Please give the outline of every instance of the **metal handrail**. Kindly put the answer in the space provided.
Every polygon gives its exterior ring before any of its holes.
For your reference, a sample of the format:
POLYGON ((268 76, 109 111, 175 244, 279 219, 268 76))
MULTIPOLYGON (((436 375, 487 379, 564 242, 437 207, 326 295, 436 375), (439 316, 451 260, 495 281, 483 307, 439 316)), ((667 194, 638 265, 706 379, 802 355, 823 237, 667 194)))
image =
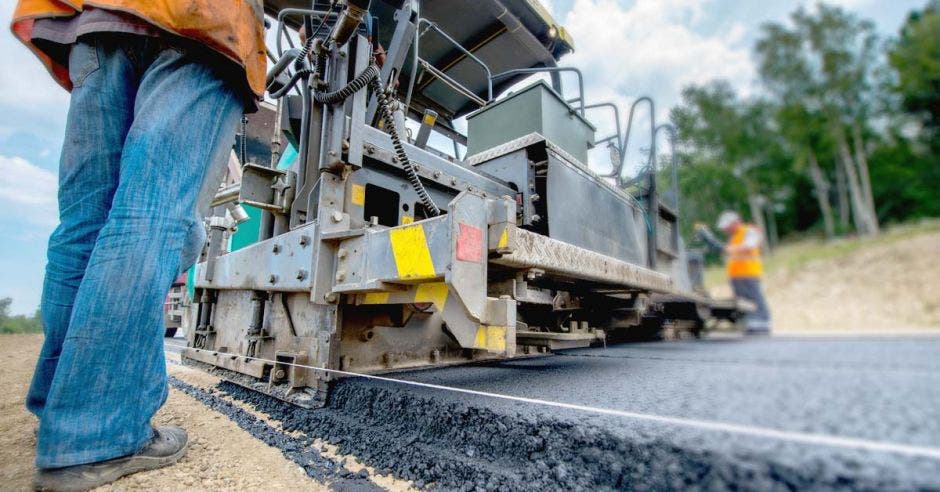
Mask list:
POLYGON ((674 197, 674 210, 678 215, 679 211, 679 194, 678 171, 678 162, 676 154, 676 147, 677 133, 675 127, 669 123, 665 123, 656 127, 654 137, 662 130, 665 130, 668 134, 671 153, 670 158, 670 162, 672 178, 672 185, 674 197))
POLYGON ((615 127, 615 134, 595 141, 594 146, 601 144, 606 143, 612 140, 616 140, 616 147, 621 156, 624 152, 622 136, 621 118, 619 108, 617 105, 611 102, 605 102, 585 106, 584 110, 603 108, 607 108, 612 109, 614 115, 615 127))
POLYGON ((332 12, 328 10, 303 9, 297 8, 285 8, 278 12, 278 25, 276 45, 277 53, 279 57, 283 55, 282 44, 282 36, 287 39, 290 49, 295 47, 290 37, 286 32, 286 25, 283 19, 289 15, 333 16, 337 16, 339 12, 332 12))
POLYGON ((624 138, 622 140, 623 151, 621 152, 619 165, 608 174, 598 175, 602 177, 614 177, 619 187, 624 188, 628 183, 624 182, 622 172, 625 161, 627 148, 629 144, 636 107, 642 102, 647 102, 650 107, 650 129, 651 145, 650 154, 646 168, 652 169, 653 164, 655 157, 656 146, 655 137, 656 133, 655 116, 655 103, 649 96, 642 96, 632 103, 628 116, 627 127, 624 138))
MULTIPOLYGON (((432 29, 483 68, 486 75, 487 91, 487 99, 483 105, 493 100, 493 93, 492 72, 486 64, 471 52, 432 22, 424 18, 419 18, 417 24, 418 32, 415 39, 422 37, 428 29, 432 29), (428 28, 421 32, 422 24, 428 28)), ((452 78, 448 77, 450 81, 459 86, 464 91, 473 94, 473 91, 456 82, 452 78)), ((419 43, 416 41, 415 55, 416 61, 419 57, 419 43)), ((427 61, 421 59, 425 64, 430 65, 427 61)), ((480 98, 477 96, 475 102, 479 102, 480 98)), ((441 75, 443 71, 436 69, 441 75)))
POLYGON ((579 102, 579 110, 581 117, 585 116, 585 112, 586 108, 585 104, 583 74, 579 69, 572 67, 538 67, 536 68, 526 68, 514 69, 499 73, 491 77, 491 81, 501 78, 514 75, 524 74, 547 73, 574 72, 577 76, 579 89, 579 96, 567 102, 579 102))
POLYGON ((442 71, 434 67, 426 60, 419 58, 419 62, 426 71, 456 92, 460 94, 481 106, 485 106, 487 102, 466 88, 442 71))

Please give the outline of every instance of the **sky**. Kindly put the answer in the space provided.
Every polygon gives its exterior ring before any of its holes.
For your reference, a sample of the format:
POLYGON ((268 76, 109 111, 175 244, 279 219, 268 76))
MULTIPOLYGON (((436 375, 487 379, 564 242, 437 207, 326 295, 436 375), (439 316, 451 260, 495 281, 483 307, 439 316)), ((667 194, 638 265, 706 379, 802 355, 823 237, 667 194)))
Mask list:
MULTIPOLYGON (((682 86, 721 78, 729 80, 745 97, 758 91, 755 66, 751 51, 761 24, 770 21, 785 22, 789 13, 800 6, 813 6, 809 0, 542 0, 574 38, 576 50, 559 64, 578 67, 584 72, 588 103, 610 101, 619 104, 624 112, 635 98, 646 95, 655 99, 657 124, 666 121, 670 107, 679 102, 682 86)), ((0 297, 13 297, 13 313, 33 313, 39 305, 47 239, 57 223, 57 167, 68 107, 68 94, 55 84, 35 57, 12 36, 8 29, 1 29, 0 40, 0 164, 0 297)), ((926 0, 829 0, 874 21, 882 37, 894 36, 911 9, 922 7, 926 0)), ((0 25, 9 26, 15 0, 0 0, 0 25)), ((637 162, 641 157, 639 149, 649 145, 640 137, 627 149, 628 161, 637 162)), ((593 116, 596 120, 599 136, 608 134, 613 127, 601 112, 593 116)), ((648 128, 647 109, 639 109, 636 128, 648 128)), ((594 152, 591 160, 606 160, 594 152)))

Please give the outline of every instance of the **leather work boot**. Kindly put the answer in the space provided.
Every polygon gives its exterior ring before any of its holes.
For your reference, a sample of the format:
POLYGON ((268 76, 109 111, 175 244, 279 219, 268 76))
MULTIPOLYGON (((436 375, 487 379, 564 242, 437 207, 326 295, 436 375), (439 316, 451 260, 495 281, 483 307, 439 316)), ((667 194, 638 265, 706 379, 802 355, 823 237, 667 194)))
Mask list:
POLYGON ((135 454, 105 461, 51 469, 41 469, 37 471, 34 481, 34 489, 38 491, 85 491, 114 481, 129 474, 155 469, 174 464, 186 453, 188 438, 186 431, 179 427, 164 426, 154 428, 154 435, 150 442, 135 454))

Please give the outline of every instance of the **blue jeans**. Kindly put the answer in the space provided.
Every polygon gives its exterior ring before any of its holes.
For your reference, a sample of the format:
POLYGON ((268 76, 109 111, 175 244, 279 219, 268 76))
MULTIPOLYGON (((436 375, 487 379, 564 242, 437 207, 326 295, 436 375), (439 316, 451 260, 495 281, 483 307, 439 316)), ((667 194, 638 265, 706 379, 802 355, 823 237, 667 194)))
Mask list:
POLYGON ((27 406, 39 419, 36 466, 44 469, 101 461, 135 453, 153 436, 149 420, 162 405, 168 393, 163 343, 163 301, 174 278, 195 262, 206 237, 200 214, 221 180, 245 101, 213 64, 207 63, 197 49, 166 40, 132 35, 96 34, 83 38, 73 46, 69 58, 72 92, 59 171, 59 225, 51 236, 41 304, 45 339, 27 398, 27 406))

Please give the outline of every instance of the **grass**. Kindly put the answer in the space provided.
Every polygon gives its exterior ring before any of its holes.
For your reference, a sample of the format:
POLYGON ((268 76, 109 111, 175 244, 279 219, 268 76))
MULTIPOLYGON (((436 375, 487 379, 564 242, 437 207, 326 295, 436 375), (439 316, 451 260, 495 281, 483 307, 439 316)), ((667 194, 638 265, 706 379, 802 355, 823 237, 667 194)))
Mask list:
MULTIPOLYGON (((927 233, 940 232, 940 219, 926 219, 920 221, 890 226, 877 236, 842 238, 828 241, 818 238, 803 238, 785 242, 777 247, 773 253, 765 257, 765 270, 770 272, 779 271, 790 271, 803 268, 812 263, 831 260, 846 256, 866 247, 885 245, 909 239, 927 233)), ((706 269, 704 281, 708 289, 727 282, 723 266, 714 266, 706 269)))

